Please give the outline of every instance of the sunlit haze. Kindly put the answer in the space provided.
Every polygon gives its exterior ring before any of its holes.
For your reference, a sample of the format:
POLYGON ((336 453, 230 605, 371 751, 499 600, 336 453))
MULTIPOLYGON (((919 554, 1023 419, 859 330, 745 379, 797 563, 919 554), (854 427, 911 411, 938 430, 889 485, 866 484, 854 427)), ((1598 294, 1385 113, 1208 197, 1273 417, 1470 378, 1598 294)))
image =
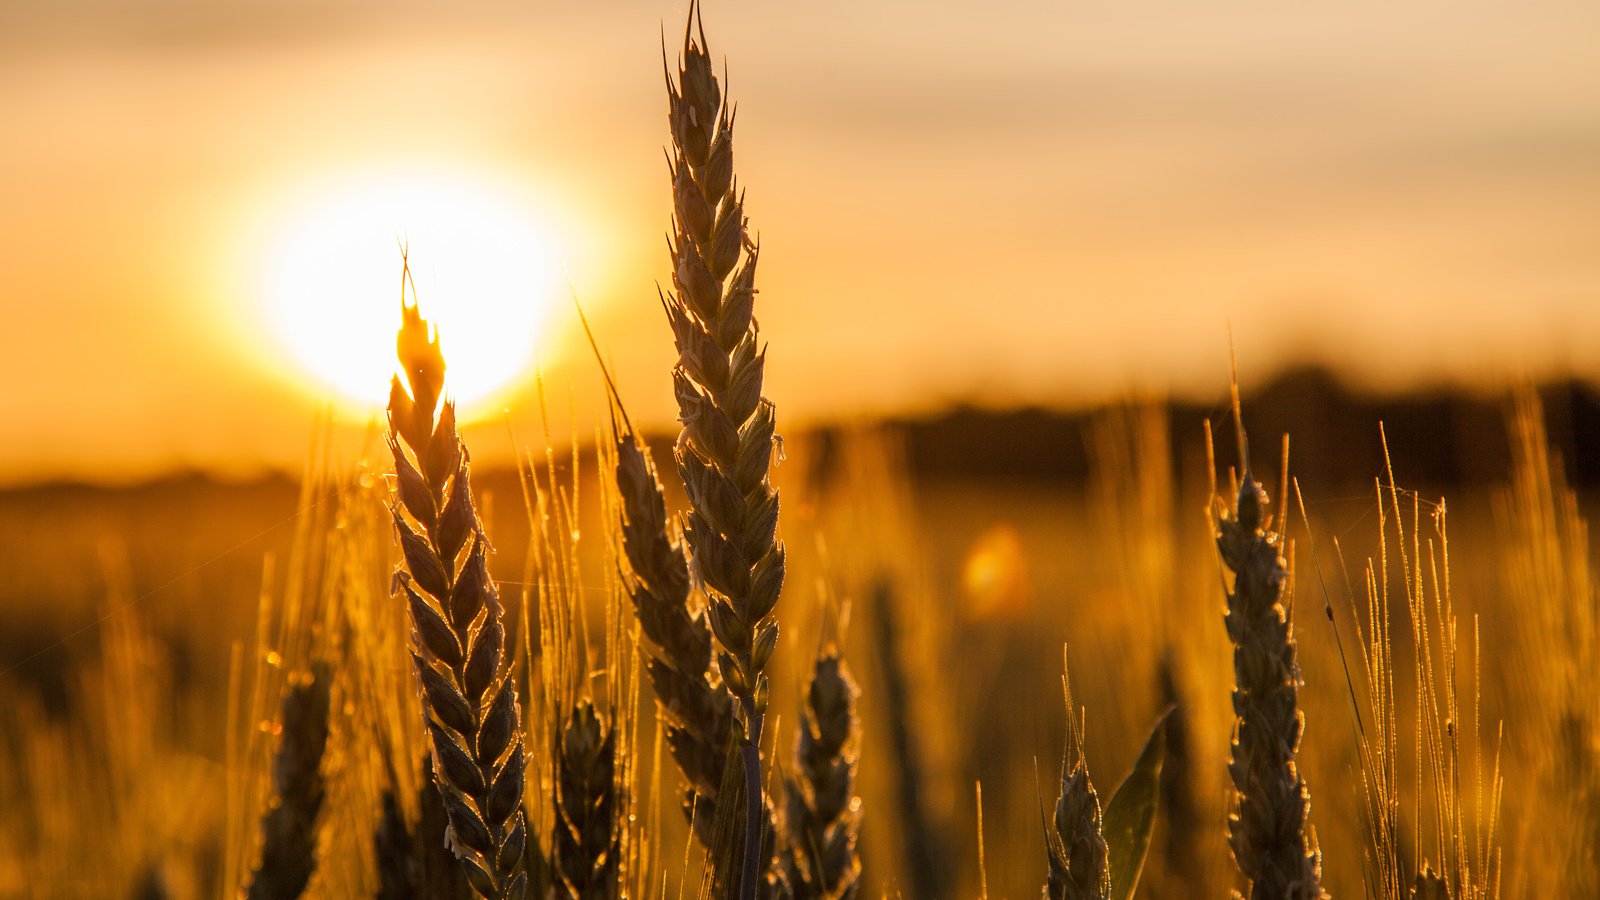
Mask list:
POLYGON ((1600 895, 1600 0, 0 0, 0 897, 201 898, 919 898, 1072 896, 1506 900, 1600 895))
MULTIPOLYGON (((1272 4, 1251 0, 1098 4, 820 1, 812 4, 707 4, 708 39, 738 106, 737 172, 761 255, 761 328, 770 345, 766 385, 785 429, 841 418, 934 414, 953 405, 1077 407, 1146 389, 1210 401, 1225 392, 1231 333, 1246 390, 1290 366, 1322 364, 1360 386, 1398 392, 1435 384, 1494 386, 1516 377, 1600 376, 1600 5, 1562 1, 1272 4)), ((671 217, 660 43, 688 5, 627 0, 598 4, 152 0, 10 0, 0 13, 0 311, 7 335, 0 480, 143 477, 181 466, 240 473, 300 467, 311 422, 325 407, 363 428, 390 373, 402 245, 408 246, 423 312, 439 321, 454 393, 479 411, 478 458, 504 458, 511 434, 537 441, 541 377, 553 430, 588 429, 604 405, 600 377, 571 309, 577 294, 634 417, 647 428, 673 428, 672 340, 657 298, 671 217)))
POLYGON ((318 182, 303 205, 285 211, 261 257, 260 308, 281 343, 273 350, 293 358, 311 379, 362 409, 379 409, 387 398, 390 373, 396 369, 393 331, 377 324, 398 321, 403 251, 408 254, 411 275, 424 313, 440 330, 448 357, 450 390, 467 416, 530 370, 536 345, 560 288, 558 246, 535 210, 518 203, 510 190, 418 170, 351 182, 318 182))

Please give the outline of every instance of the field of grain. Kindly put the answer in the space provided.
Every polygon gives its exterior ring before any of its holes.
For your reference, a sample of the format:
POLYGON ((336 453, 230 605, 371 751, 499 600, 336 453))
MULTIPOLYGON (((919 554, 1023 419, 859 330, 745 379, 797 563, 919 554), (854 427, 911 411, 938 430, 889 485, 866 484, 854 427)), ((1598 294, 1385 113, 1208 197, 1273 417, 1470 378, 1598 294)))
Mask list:
POLYGON ((604 404, 576 412, 572 435, 507 426, 521 450, 514 466, 477 465, 454 399, 451 334, 434 326, 401 244, 397 283, 396 368, 383 420, 355 438, 329 418, 307 428, 300 476, 227 482, 196 473, 114 488, 51 482, 0 495, 0 897, 758 898, 1157 897, 1582 898, 1600 893, 1600 616, 1587 516, 1598 501, 1595 396, 1582 384, 1507 383, 1489 394, 1360 395, 1309 369, 1196 403, 1145 393, 1078 413, 956 411, 890 420, 848 415, 790 430, 765 374, 785 335, 762 327, 761 245, 736 168, 729 76, 692 4, 686 31, 666 52, 668 234, 659 290, 639 306, 660 319, 678 428, 635 425, 639 383, 614 380, 603 333, 582 322, 604 404))
MULTIPOLYGON (((1142 883, 1150 895, 1217 895, 1240 883, 1226 844, 1231 673, 1221 574, 1206 520, 1204 460, 1180 458, 1173 415, 1144 403, 1075 422, 1090 475, 1006 479, 911 464, 904 430, 868 428, 789 438, 779 469, 790 567, 774 681, 774 759, 793 752, 798 691, 823 640, 839 635, 859 689, 862 888, 870 895, 971 896, 981 890, 974 785, 984 785, 984 873, 992 896, 1031 895, 1048 870, 1040 810, 1055 803, 1067 725, 1059 688, 1063 644, 1071 664, 1074 698, 1086 713, 1083 752, 1102 797, 1128 769, 1152 720, 1172 702, 1183 726, 1169 732, 1160 812, 1142 883)), ((398 554, 387 519, 385 473, 341 464, 304 496, 292 484, 220 485, 192 479, 120 491, 55 488, 8 494, 5 507, 8 619, 4 895, 132 895, 158 881, 164 896, 213 896, 248 869, 264 802, 277 695, 292 672, 328 652, 352 679, 366 661, 349 648, 312 650, 365 615, 403 616, 386 591, 398 554), (92 868, 78 863, 83 845, 116 848, 92 868)), ((1531 406, 1507 419, 1515 466, 1492 484, 1458 485, 1447 495, 1387 493, 1387 478, 1303 488, 1310 521, 1293 523, 1292 586, 1306 728, 1300 759, 1328 891, 1388 897, 1409 874, 1385 870, 1372 821, 1389 816, 1392 861, 1490 878, 1472 896, 1548 896, 1592 872, 1594 812, 1582 656, 1594 594, 1584 575, 1593 551, 1575 499, 1552 473, 1531 406), (1437 605, 1444 549, 1436 518, 1441 499, 1450 504, 1449 607, 1437 605), (1415 624, 1426 626, 1435 656, 1417 692, 1415 624), (1384 669, 1373 673, 1374 630, 1388 622, 1384 669), (1381 772, 1392 808, 1374 805, 1373 772, 1381 772), (1388 741, 1388 763, 1371 758, 1388 741)), ((513 619, 537 618, 548 589, 586 623, 587 690, 610 693, 607 597, 616 602, 615 547, 594 455, 555 454, 555 485, 576 484, 578 540, 551 555, 531 542, 522 488, 513 472, 479 476, 497 548, 491 566, 513 619), (540 574, 552 562, 571 576, 540 574)), ((414 785, 417 773, 356 772, 376 750, 344 747, 326 763, 330 804, 313 833, 321 836, 314 896, 376 893, 378 802, 395 775, 414 785)), ((699 882, 699 853, 687 853, 671 760, 656 743, 651 695, 636 675, 634 807, 670 896, 699 882)), ((415 702, 401 646, 393 647, 390 703, 415 702)), ((375 714, 346 707, 331 748, 375 714)), ((394 728, 417 727, 396 708, 394 728)), ((550 796, 530 783, 530 805, 550 796)), ((549 489, 542 457, 533 476, 549 489)))

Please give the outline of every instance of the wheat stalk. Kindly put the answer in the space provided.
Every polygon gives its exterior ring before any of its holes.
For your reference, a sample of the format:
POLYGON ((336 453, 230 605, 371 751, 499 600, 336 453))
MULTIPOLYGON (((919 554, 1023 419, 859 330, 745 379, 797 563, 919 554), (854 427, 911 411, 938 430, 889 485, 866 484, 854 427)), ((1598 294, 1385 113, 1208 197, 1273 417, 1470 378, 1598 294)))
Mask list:
POLYGON ((474 893, 447 843, 448 817, 428 759, 424 757, 417 795, 418 819, 414 829, 409 827, 393 789, 386 790, 381 797, 382 808, 373 843, 379 881, 378 900, 468 900, 474 893))
POLYGON ((617 730, 603 722, 592 701, 584 698, 574 707, 556 744, 556 824, 551 846, 557 896, 585 900, 615 900, 619 895, 620 832, 615 821, 616 802, 617 730))
POLYGON ((912 896, 933 896, 948 889, 951 865, 945 837, 931 816, 924 786, 926 766, 922 755, 929 749, 919 738, 911 719, 911 706, 916 693, 898 637, 901 633, 896 608, 898 604, 893 583, 887 575, 876 578, 870 592, 872 614, 868 617, 873 653, 881 672, 878 688, 882 697, 882 727, 887 743, 885 754, 893 760, 894 782, 893 796, 896 820, 903 831, 901 869, 908 880, 912 896))
POLYGON ((292 900, 301 896, 315 871, 318 824, 327 789, 321 766, 328 738, 331 671, 319 660, 305 678, 292 685, 282 699, 280 742, 274 758, 272 775, 274 800, 261 818, 262 848, 260 862, 254 871, 247 892, 248 900, 292 900))
POLYGON ((1068 735, 1064 751, 1059 793, 1052 818, 1045 827, 1048 868, 1044 896, 1050 900, 1105 900, 1110 896, 1109 849, 1103 833, 1102 812, 1098 794, 1090 778, 1083 752, 1083 713, 1074 704, 1064 657, 1062 681, 1063 695, 1068 721, 1068 735))
POLYGON ((630 566, 624 581, 637 618, 648 641, 646 671, 664 714, 668 745, 693 794, 698 834, 708 841, 726 755, 733 733, 732 697, 711 679, 711 633, 705 615, 691 612, 689 574, 683 549, 669 538, 664 498, 652 463, 624 415, 613 419, 613 436, 617 462, 615 472, 622 515, 620 530, 622 548, 630 566))
POLYGON ((172 895, 162 865, 158 862, 148 863, 140 875, 132 894, 133 900, 170 900, 172 895))
POLYGON ((413 845, 413 835, 408 827, 394 791, 391 787, 384 791, 381 800, 382 806, 378 823, 373 835, 373 850, 379 884, 376 900, 409 900, 420 895, 421 865, 413 845))
MULTIPOLYGON (((619 403, 612 422, 623 556, 629 561, 623 581, 645 637, 645 667, 661 711, 667 746, 688 784, 684 808, 692 820, 697 839, 708 849, 717 848, 716 823, 729 750, 736 745, 734 701, 712 665, 712 638, 707 612, 691 607, 690 578, 684 548, 670 537, 663 493, 653 463, 619 403)), ((763 827, 767 868, 762 894, 777 897, 785 893, 772 845, 778 832, 772 818, 770 800, 763 797, 763 827)))
POLYGON ((1234 648, 1235 687, 1233 697, 1236 720, 1229 771, 1235 786, 1235 808, 1229 817, 1230 846, 1240 871, 1250 880, 1252 900, 1321 898, 1320 855, 1307 831, 1309 792, 1295 761, 1303 729, 1303 715, 1298 706, 1299 673, 1289 617, 1281 600, 1286 572, 1279 550, 1279 535, 1263 530, 1267 495, 1246 467, 1233 511, 1221 519, 1215 539, 1223 562, 1236 576, 1227 596, 1226 629, 1234 648))
POLYGON ((450 839, 471 885, 483 898, 522 898, 528 883, 522 863, 528 839, 522 799, 525 769, 520 710, 506 657, 501 605, 487 566, 487 542, 473 502, 469 479, 469 456, 455 429, 454 403, 441 401, 445 364, 436 338, 414 304, 403 303, 397 349, 411 392, 395 377, 389 404, 389 443, 395 462, 398 500, 392 510, 405 561, 395 578, 412 617, 415 670, 423 690, 435 775, 448 817, 450 839))
POLYGON ((1422 869, 1416 876, 1410 891, 1410 900, 1454 900, 1448 885, 1425 861, 1422 869))
MULTIPOLYGON (((762 778, 759 746, 769 689, 764 671, 777 644, 778 626, 772 615, 784 577, 784 551, 775 539, 779 499, 768 479, 775 424, 773 406, 761 396, 765 356, 753 310, 758 249, 747 237, 743 204, 732 173, 732 109, 724 102, 701 28, 698 41, 687 27, 677 77, 667 79, 673 151, 674 238, 670 243, 673 288, 662 297, 680 357, 673 376, 682 429, 675 455, 690 503, 686 533, 699 578, 707 588, 710 628, 721 651, 717 655, 720 675, 737 702, 744 774, 743 859, 738 883, 741 897, 754 899, 761 866, 762 778)), ((690 25, 697 23, 697 9, 691 4, 690 25)))
MULTIPOLYGON (((1432 533, 1424 539, 1421 495, 1397 488, 1386 435, 1380 426, 1386 479, 1378 488, 1379 570, 1368 564, 1368 631, 1358 632, 1369 651, 1365 658, 1376 737, 1363 745, 1372 829, 1370 837, 1377 853, 1383 889, 1397 896, 1410 865, 1403 856, 1429 854, 1437 870, 1425 863, 1417 884, 1459 900, 1481 900, 1500 897, 1501 855, 1498 833, 1503 784, 1498 734, 1490 757, 1482 743, 1479 673, 1482 664, 1477 621, 1473 619, 1470 694, 1462 695, 1461 647, 1450 585, 1450 548, 1445 501, 1432 504, 1432 533), (1400 831, 1401 790, 1395 778, 1397 763, 1394 654, 1388 623, 1391 551, 1397 557, 1399 581, 1409 620, 1416 706, 1415 739, 1416 789, 1409 842, 1400 831), (1409 495, 1409 523, 1400 498, 1409 495)), ((1563 895, 1588 896, 1579 886, 1563 882, 1563 895)))
POLYGON ((786 823, 800 877, 791 879, 795 897, 807 900, 842 900, 858 896, 861 867, 857 846, 862 806, 855 787, 859 759, 860 727, 856 702, 859 691, 838 650, 829 646, 816 660, 802 710, 795 754, 797 777, 788 780, 786 823))
POLYGON ((1572 824, 1529 845, 1527 855, 1530 866, 1573 895, 1600 895, 1600 695, 1592 679, 1600 667, 1600 593, 1591 573, 1589 526, 1579 508, 1578 497, 1567 484, 1561 455, 1551 448, 1539 393, 1525 386, 1515 391, 1506 418, 1511 454, 1511 483, 1496 501, 1497 520, 1509 535, 1502 571, 1507 595, 1519 613, 1512 622, 1529 683, 1542 687, 1521 707, 1524 718, 1537 727, 1525 729, 1536 747, 1531 755, 1544 775, 1535 781, 1540 803, 1572 824))

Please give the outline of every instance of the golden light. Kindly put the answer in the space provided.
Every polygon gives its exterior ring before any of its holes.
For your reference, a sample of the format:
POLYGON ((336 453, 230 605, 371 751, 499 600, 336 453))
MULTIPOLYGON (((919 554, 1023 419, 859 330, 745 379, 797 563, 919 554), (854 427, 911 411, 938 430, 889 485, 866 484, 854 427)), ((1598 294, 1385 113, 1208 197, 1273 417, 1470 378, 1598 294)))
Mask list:
POLYGON ((961 582, 969 613, 978 620, 1015 618, 1026 614, 1032 607, 1035 591, 1021 534, 1016 527, 1007 522, 991 526, 975 538, 967 553, 962 569, 961 582))
POLYGON ((442 173, 418 171, 317 186, 302 203, 291 204, 281 217, 262 262, 261 297, 265 321, 289 355, 323 386, 364 407, 386 402, 390 375, 396 371, 395 342, 401 299, 402 249, 407 255, 422 314, 438 328, 447 364, 447 391, 466 411, 486 405, 531 368, 537 340, 560 289, 559 254, 554 238, 538 220, 536 208, 514 188, 442 173))

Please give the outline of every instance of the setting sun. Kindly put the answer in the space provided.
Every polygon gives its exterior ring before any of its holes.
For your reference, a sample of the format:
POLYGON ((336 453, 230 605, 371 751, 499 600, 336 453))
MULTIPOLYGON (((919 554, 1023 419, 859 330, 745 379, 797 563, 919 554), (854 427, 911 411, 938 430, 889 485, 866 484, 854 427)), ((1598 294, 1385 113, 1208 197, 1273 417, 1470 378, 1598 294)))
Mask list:
POLYGON ((1600 2, 1220 2, 850 4, 0 0, 0 372, 0 896, 258 900, 432 896, 441 900, 879 898, 1491 900, 1600 897, 1600 30, 1600 2))
POLYGON ((268 325, 295 361, 324 388, 363 406, 383 403, 395 365, 394 328, 399 313, 402 254, 406 252, 422 312, 438 328, 449 363, 448 391, 467 408, 485 403, 528 371, 559 282, 558 250, 550 233, 514 191, 496 185, 430 173, 405 173, 318 187, 314 200, 287 210, 265 255, 260 298, 268 325))

